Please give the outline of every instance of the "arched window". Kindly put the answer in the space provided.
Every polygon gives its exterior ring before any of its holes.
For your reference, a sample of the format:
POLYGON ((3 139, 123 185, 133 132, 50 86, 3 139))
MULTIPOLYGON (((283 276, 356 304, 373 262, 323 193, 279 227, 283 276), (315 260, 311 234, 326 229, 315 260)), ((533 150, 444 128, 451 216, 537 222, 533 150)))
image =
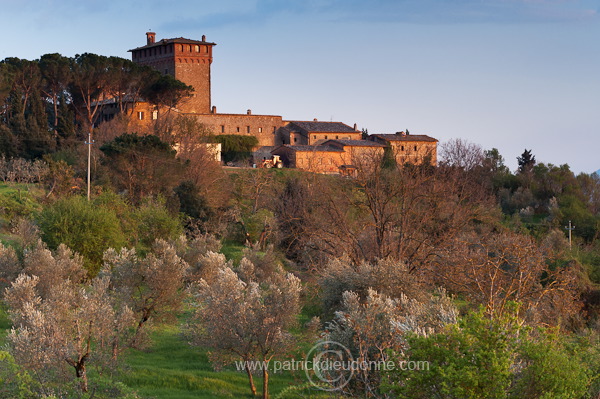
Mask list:
POLYGON ((184 47, 183 44, 181 44, 179 45, 179 49, 182 53, 184 51, 184 47))
POLYGON ((198 52, 196 53, 200 52, 200 46, 199 45, 195 45, 195 52, 198 52))

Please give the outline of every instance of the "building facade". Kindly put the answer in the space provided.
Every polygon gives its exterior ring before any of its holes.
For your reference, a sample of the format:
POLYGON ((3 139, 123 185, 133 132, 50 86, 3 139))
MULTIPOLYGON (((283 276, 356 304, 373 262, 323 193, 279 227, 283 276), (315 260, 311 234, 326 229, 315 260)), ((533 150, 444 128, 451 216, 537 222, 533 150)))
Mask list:
POLYGON ((406 163, 417 164, 426 162, 437 167, 437 146, 438 140, 426 135, 413 135, 403 131, 392 134, 376 134, 369 136, 369 139, 379 143, 384 144, 390 147, 394 155, 397 164, 402 165, 406 163))
MULTIPOLYGON (((215 43, 207 41, 204 35, 201 40, 179 38, 156 40, 155 32, 147 32, 146 45, 130 50, 134 62, 152 67, 162 73, 170 75, 195 89, 193 97, 183 102, 174 112, 194 117, 216 135, 250 135, 258 138, 258 146, 253 150, 264 159, 266 155, 280 155, 288 167, 294 167, 326 173, 334 173, 356 169, 359 158, 363 162, 368 158, 381 157, 386 147, 392 150, 398 163, 419 163, 428 159, 434 166, 437 162, 437 140, 426 135, 410 135, 406 133, 372 135, 365 140, 362 132, 341 122, 307 121, 286 121, 279 115, 254 115, 249 109, 245 114, 218 113, 216 107, 211 102, 211 68, 215 43)), ((160 110, 155 109, 148 103, 140 101, 130 113, 141 121, 151 122, 159 117, 160 110)), ((109 121, 117 111, 107 104, 107 110, 102 117, 109 121)))

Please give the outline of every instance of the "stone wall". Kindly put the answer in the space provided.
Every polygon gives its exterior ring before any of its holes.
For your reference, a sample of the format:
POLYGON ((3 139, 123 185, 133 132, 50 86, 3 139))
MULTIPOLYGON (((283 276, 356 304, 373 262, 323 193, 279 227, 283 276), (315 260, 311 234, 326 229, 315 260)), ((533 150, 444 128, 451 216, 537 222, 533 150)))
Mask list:
POLYGON ((258 147, 267 146, 273 146, 281 144, 279 137, 279 130, 283 125, 282 117, 273 115, 232 114, 223 114, 216 113, 212 114, 202 114, 192 115, 201 123, 205 125, 216 135, 226 134, 255 136, 258 140, 258 147))

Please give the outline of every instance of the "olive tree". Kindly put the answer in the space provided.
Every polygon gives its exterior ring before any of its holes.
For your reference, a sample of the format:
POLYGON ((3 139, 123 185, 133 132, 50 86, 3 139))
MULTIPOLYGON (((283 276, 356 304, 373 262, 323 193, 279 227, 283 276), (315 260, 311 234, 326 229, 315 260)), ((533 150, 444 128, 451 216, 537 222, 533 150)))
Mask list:
POLYGON ((142 328, 149 322, 174 318, 180 310, 185 293, 184 288, 184 279, 188 269, 188 264, 177 255, 175 248, 164 240, 156 240, 150 253, 144 258, 138 256, 134 249, 121 249, 120 253, 112 249, 106 250, 104 267, 101 274, 110 277, 116 298, 131 309, 135 313, 137 334, 142 333, 142 328))
POLYGON ((111 343, 120 335, 125 334, 134 321, 133 314, 126 305, 120 306, 116 305, 109 294, 109 278, 96 278, 90 284, 76 285, 65 282, 50 286, 44 297, 39 296, 38 285, 42 279, 36 276, 21 274, 6 291, 6 301, 9 306, 9 313, 13 322, 13 327, 8 336, 8 341, 12 355, 24 367, 42 380, 53 380, 66 378, 70 369, 79 383, 81 392, 88 392, 88 380, 87 369, 90 364, 101 365, 103 360, 110 359, 103 352, 111 353, 112 349, 111 343))
MULTIPOLYGON (((210 357, 216 367, 241 359, 249 379, 249 383, 252 394, 257 395, 250 362, 258 361, 267 366, 274 356, 287 350, 291 342, 291 336, 288 330, 295 322, 300 309, 300 280, 290 273, 284 273, 281 269, 264 280, 257 279, 254 265, 246 258, 242 259, 237 272, 224 262, 224 257, 223 262, 211 284, 202 279, 191 287, 194 311, 187 328, 191 344, 211 348, 210 357)), ((263 398, 269 398, 268 388, 269 376, 268 367, 262 367, 263 387, 263 398)))

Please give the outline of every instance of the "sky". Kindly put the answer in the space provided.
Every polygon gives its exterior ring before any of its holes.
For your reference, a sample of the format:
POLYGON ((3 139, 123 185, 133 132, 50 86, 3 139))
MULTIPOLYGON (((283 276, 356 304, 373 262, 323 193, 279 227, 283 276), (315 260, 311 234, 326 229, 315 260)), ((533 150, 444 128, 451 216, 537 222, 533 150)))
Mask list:
POLYGON ((485 149, 497 148, 513 171, 517 166, 516 157, 530 148, 537 161, 556 165, 569 164, 573 171, 591 173, 600 167, 600 0, 201 0, 102 0, 0 0, 0 58, 13 57, 36 59, 49 52, 71 56, 86 52, 130 58, 129 50, 146 44, 145 31, 155 31, 157 39, 180 37, 217 42, 212 67, 212 103, 221 112, 281 115, 286 120, 307 120, 340 121, 374 133, 391 133, 407 129, 413 134, 427 134, 443 142, 458 138, 478 144, 485 149))

